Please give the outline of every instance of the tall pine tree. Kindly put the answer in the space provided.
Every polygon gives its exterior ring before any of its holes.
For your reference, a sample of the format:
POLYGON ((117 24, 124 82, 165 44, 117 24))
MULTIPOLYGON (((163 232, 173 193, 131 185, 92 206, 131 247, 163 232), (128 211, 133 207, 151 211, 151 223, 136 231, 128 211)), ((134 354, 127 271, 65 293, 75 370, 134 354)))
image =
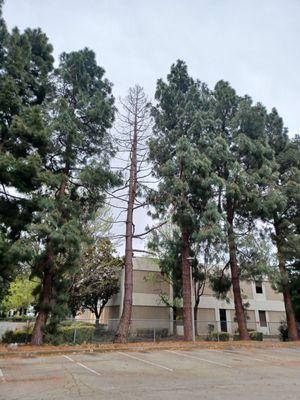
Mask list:
POLYGON ((35 238, 37 252, 34 259, 33 272, 42 282, 40 290, 37 317, 32 336, 32 344, 41 344, 43 340, 43 333, 49 314, 55 315, 58 311, 57 306, 66 304, 66 272, 70 273, 76 271, 84 237, 83 227, 85 222, 92 218, 96 210, 103 205, 105 190, 119 180, 110 170, 109 161, 113 151, 108 130, 111 126, 114 116, 114 100, 111 94, 111 85, 104 77, 104 70, 97 65, 94 52, 86 48, 80 51, 62 54, 59 67, 55 72, 55 97, 45 115, 51 137, 51 148, 47 158, 46 168, 48 173, 47 187, 38 193, 43 210, 38 216, 39 221, 32 225, 31 235, 35 238))
POLYGON ((152 201, 157 213, 155 217, 165 217, 171 214, 173 223, 179 227, 182 247, 182 286, 183 308, 184 336, 185 340, 193 340, 193 313, 191 301, 191 268, 190 264, 191 252, 191 242, 194 237, 200 238, 204 231, 206 236, 214 234, 215 225, 211 222, 217 218, 217 212, 210 200, 213 196, 213 182, 210 162, 205 154, 205 142, 204 137, 207 129, 209 109, 209 92, 205 85, 193 80, 188 74, 186 65, 183 61, 179 61, 172 66, 166 82, 158 80, 155 96, 157 103, 153 110, 155 122, 154 131, 154 137, 150 142, 150 158, 153 163, 155 176, 160 179, 157 193, 153 196, 152 201), (205 224, 207 218, 205 229, 200 230, 201 224, 205 224))
POLYGON ((250 96, 239 97, 234 90, 227 82, 219 81, 215 86, 213 103, 214 113, 213 143, 209 150, 209 155, 215 171, 218 175, 221 182, 218 195, 219 210, 224 216, 227 235, 228 250, 236 316, 240 337, 243 341, 249 339, 240 286, 241 269, 238 263, 238 245, 237 236, 252 229, 255 222, 252 210, 255 200, 259 198, 259 192, 258 187, 265 181, 273 166, 273 154, 268 144, 265 128, 266 118, 266 109, 260 104, 253 105, 250 96))
POLYGON ((294 270, 300 257, 299 242, 300 244, 299 221, 300 199, 300 154, 299 143, 297 139, 291 141, 288 136, 288 132, 284 127, 282 118, 277 114, 279 113, 274 109, 268 114, 266 127, 270 145, 274 151, 276 163, 276 169, 268 177, 267 188, 261 192, 260 207, 260 213, 263 219, 273 225, 273 233, 272 238, 277 250, 278 266, 281 278, 279 284, 279 289, 283 292, 288 330, 290 340, 298 340, 299 336, 292 299, 291 288, 291 283, 292 279, 295 274, 294 270))
POLYGON ((38 29, 34 30, 28 29, 22 33, 16 28, 9 32, 2 17, 2 9, 3 1, 0 1, 0 143, 0 285, 0 297, 3 295, 10 281, 14 276, 18 262, 28 260, 30 255, 22 245, 22 237, 39 206, 33 193, 43 185, 45 181, 43 164, 46 157, 49 137, 42 120, 42 111, 51 92, 50 75, 53 65, 52 47, 49 43, 47 37, 38 29))

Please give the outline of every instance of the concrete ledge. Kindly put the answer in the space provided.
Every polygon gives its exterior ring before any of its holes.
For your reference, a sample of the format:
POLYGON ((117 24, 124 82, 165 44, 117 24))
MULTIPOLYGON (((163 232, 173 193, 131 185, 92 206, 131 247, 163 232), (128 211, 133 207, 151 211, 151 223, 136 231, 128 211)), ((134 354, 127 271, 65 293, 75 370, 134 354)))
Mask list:
POLYGON ((118 344, 98 345, 86 347, 78 346, 70 347, 72 346, 60 347, 61 348, 47 346, 44 350, 42 345, 40 349, 30 349, 30 346, 23 347, 21 351, 13 350, 0 351, 0 358, 29 358, 41 356, 46 356, 66 354, 95 353, 122 351, 136 351, 134 352, 149 350, 147 351, 164 350, 199 349, 221 349, 258 348, 300 348, 300 341, 294 342, 277 342, 265 341, 261 342, 249 341, 232 341, 228 342, 198 342, 194 343, 188 342, 171 342, 149 343, 145 342, 138 344, 134 343, 122 344, 118 344))

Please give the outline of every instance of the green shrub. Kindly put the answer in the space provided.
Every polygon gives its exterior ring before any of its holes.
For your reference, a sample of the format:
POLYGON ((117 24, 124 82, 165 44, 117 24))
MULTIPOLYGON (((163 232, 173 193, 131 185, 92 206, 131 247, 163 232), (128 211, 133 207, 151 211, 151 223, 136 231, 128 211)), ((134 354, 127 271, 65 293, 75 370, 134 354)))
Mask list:
POLYGON ((92 342, 95 330, 95 326, 91 324, 87 325, 81 324, 73 324, 75 325, 59 326, 56 332, 51 334, 47 333, 45 335, 45 342, 55 345, 69 344, 74 343, 79 344, 92 342))
POLYGON ((263 341, 263 334, 262 332, 252 331, 250 332, 249 333, 250 339, 256 341, 263 341))
POLYGON ((14 330, 16 331, 10 330, 8 330, 4 332, 4 333, 1 340, 3 344, 4 343, 8 344, 11 343, 26 343, 30 341, 31 340, 31 336, 32 330, 14 330))
POLYGON ((95 327, 95 325, 94 323, 86 322, 88 321, 74 320, 70 319, 70 320, 61 321, 59 324, 60 327, 65 326, 86 326, 90 327, 91 326, 95 327))
POLYGON ((115 331, 113 330, 106 330, 108 329, 102 330, 102 329, 100 330, 96 328, 94 333, 93 342, 105 343, 112 342, 113 342, 114 337, 115 335, 115 331))
POLYGON ((8 318, 9 321, 17 322, 21 322, 34 321, 35 319, 35 317, 23 315, 24 316, 13 316, 8 318))
POLYGON ((47 333, 45 335, 45 342, 55 345, 55 346, 63 344, 70 344, 74 343, 79 344, 92 342, 93 337, 95 329, 95 326, 92 325, 74 324, 75 325, 59 326, 56 332, 51 334, 47 333))
POLYGON ((221 332, 219 333, 215 332, 213 333, 207 337, 207 340, 212 341, 221 341, 226 342, 224 341, 229 341, 229 333, 225 332, 221 332))
POLYGON ((281 321, 278 329, 279 333, 279 339, 284 342, 289 340, 288 328, 286 323, 285 321, 281 321))
POLYGON ((240 335, 236 333, 233 335, 233 340, 235 341, 239 341, 240 339, 240 335))

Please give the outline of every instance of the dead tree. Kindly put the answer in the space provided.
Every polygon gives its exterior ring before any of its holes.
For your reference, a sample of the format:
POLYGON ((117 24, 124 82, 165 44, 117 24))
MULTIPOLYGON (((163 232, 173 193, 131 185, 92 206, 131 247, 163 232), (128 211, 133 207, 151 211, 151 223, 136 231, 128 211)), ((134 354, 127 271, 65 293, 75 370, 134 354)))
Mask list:
POLYGON ((147 141, 151 124, 150 105, 143 89, 137 85, 129 89, 129 92, 125 100, 120 101, 122 110, 118 114, 118 119, 119 125, 116 129, 116 135, 115 139, 117 143, 119 151, 116 160, 117 164, 116 168, 123 172, 125 179, 124 185, 110 194, 110 199, 114 206, 119 212, 115 222, 125 224, 125 249, 124 278, 124 293, 121 318, 115 336, 115 342, 126 342, 130 328, 132 313, 133 275, 133 267, 134 239, 142 239, 152 228, 141 234, 136 234, 135 229, 134 212, 138 209, 148 206, 143 199, 143 192, 147 190, 147 186, 155 183, 151 179, 151 170, 148 163, 148 154, 147 141), (126 218, 122 221, 117 218, 125 213, 126 218))

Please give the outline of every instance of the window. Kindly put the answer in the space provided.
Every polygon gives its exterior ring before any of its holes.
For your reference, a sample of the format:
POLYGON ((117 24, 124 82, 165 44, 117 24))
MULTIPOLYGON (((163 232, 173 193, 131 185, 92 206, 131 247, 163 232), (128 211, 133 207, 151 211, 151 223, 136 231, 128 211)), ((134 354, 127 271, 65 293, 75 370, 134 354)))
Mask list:
POLYGON ((262 294, 263 292, 262 282, 257 282, 255 283, 256 287, 256 293, 258 294, 262 294))
POLYGON ((227 332, 227 323, 226 310, 224 309, 219 309, 220 320, 221 330, 223 332, 227 332))
POLYGON ((264 311, 259 311, 259 316, 260 326, 263 327, 267 327, 266 312, 264 311))

